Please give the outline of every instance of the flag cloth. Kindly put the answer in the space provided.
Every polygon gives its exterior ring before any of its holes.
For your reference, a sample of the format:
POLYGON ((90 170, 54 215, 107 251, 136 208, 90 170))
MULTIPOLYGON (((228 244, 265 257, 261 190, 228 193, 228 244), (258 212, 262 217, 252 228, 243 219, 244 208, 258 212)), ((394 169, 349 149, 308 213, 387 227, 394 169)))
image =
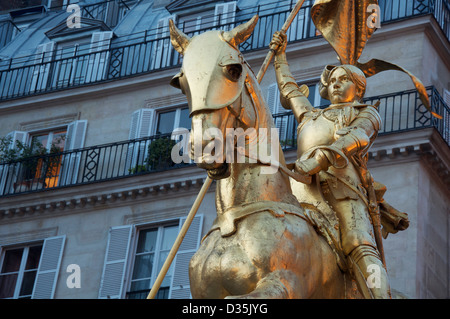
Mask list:
POLYGON ((425 87, 421 81, 409 71, 395 64, 385 61, 377 59, 373 59, 365 63, 361 63, 358 61, 368 41, 375 31, 376 19, 381 19, 377 0, 316 0, 311 10, 311 17, 316 27, 322 34, 324 38, 333 48, 337 54, 341 64, 353 65, 362 70, 367 78, 379 73, 383 71, 394 70, 402 72, 409 76, 418 92, 420 98, 423 104, 433 116, 441 119, 443 117, 432 111, 427 92, 425 87))

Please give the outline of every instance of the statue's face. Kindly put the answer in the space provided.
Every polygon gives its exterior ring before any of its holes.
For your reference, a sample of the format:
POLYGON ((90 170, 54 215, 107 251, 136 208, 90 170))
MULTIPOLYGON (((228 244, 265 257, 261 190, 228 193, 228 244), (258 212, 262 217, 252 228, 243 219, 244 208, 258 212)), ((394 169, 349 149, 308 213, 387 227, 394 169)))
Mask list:
POLYGON ((328 89, 328 95, 332 104, 351 102, 355 101, 357 98, 357 86, 352 82, 345 69, 341 68, 337 68, 330 76, 329 80, 328 89))

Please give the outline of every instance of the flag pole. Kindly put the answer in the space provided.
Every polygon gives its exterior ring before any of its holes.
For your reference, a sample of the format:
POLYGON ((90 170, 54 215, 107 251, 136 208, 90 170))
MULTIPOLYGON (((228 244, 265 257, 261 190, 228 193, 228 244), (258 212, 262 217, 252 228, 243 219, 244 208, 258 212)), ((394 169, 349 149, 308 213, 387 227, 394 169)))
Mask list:
POLYGON ((155 282, 152 287, 147 299, 154 299, 170 266, 190 226, 200 205, 204 198, 212 182, 212 180, 208 175, 187 217, 167 257, 155 282))
MULTIPOLYGON (((269 47, 269 51, 257 75, 257 79, 258 83, 261 83, 262 79, 264 76, 275 54, 275 49, 277 48, 269 47)), ((298 13, 303 4, 305 0, 299 0, 296 4, 283 25, 280 31, 285 32, 288 30, 294 19, 298 13)))
MULTIPOLYGON (((154 299, 171 264, 196 214, 200 205, 212 182, 213 181, 208 175, 191 209, 168 255, 165 262, 162 267, 159 274, 146 299, 154 299)), ((266 72, 275 54, 275 48, 269 48, 269 51, 257 75, 258 84, 260 83, 266 72)), ((301 8, 305 0, 299 0, 296 4, 283 25, 281 31, 286 32, 301 8)))

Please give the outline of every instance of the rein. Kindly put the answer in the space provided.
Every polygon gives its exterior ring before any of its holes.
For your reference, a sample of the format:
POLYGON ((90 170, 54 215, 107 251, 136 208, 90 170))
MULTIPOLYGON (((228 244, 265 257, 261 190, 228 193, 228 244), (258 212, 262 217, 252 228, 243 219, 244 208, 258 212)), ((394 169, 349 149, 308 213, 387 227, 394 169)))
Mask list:
MULTIPOLYGON (((295 163, 284 165, 279 162, 275 163, 282 173, 292 178, 296 181, 306 184, 311 184, 312 180, 312 176, 298 173, 294 171, 295 163)), ((259 120, 258 103, 256 102, 258 98, 251 82, 248 73, 245 82, 245 86, 248 93, 251 98, 252 105, 257 118, 255 121, 255 130, 258 130, 260 125, 259 120)), ((250 127, 248 123, 247 123, 241 118, 244 110, 242 102, 242 93, 240 96, 240 107, 239 111, 235 111, 235 110, 232 106, 232 104, 226 107, 238 122, 239 121, 246 129, 250 127)), ((256 160, 259 164, 267 166, 271 166, 271 163, 267 163, 261 162, 259 158, 255 158, 246 152, 243 155, 250 159, 256 160)), ((240 153, 240 148, 236 150, 240 153)))

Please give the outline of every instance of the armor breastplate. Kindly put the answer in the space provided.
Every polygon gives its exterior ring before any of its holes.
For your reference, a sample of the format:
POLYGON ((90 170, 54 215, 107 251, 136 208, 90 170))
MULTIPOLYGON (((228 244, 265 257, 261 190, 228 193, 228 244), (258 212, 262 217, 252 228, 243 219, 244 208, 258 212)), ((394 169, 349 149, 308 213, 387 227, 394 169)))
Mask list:
POLYGON ((335 140, 335 130, 336 130, 334 121, 332 121, 324 116, 322 112, 310 112, 313 114, 307 114, 301 124, 299 124, 297 133, 298 135, 297 139, 298 143, 297 148, 297 153, 298 159, 306 152, 310 149, 319 145, 331 145, 335 140))
POLYGON ((297 148, 297 156, 300 157, 311 148, 321 145, 330 145, 336 141, 336 137, 335 132, 342 128, 347 127, 356 117, 359 112, 357 109, 349 105, 343 105, 339 107, 335 107, 331 106, 323 110, 316 110, 306 113, 297 130, 297 139, 298 143, 297 148))

